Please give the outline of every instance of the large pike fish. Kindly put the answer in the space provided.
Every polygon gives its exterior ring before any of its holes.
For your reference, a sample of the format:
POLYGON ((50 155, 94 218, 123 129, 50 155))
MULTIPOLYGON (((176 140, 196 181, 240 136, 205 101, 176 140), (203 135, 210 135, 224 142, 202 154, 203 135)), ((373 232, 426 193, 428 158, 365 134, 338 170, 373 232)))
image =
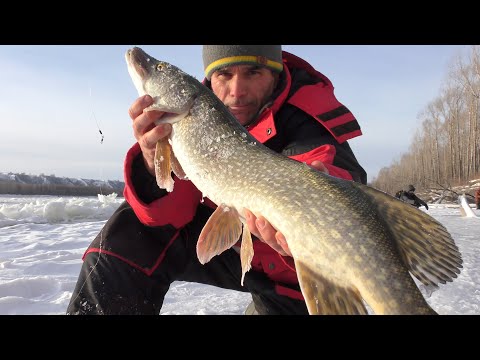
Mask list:
POLYGON ((201 192, 218 206, 204 227, 197 243, 197 254, 200 262, 204 263, 234 245, 242 237, 240 255, 242 266, 242 285, 245 273, 249 270, 253 252, 252 238, 245 223, 244 209, 248 209, 256 215, 263 215, 275 228, 283 233, 293 256, 301 290, 310 314, 368 314, 366 303, 375 314, 437 314, 425 300, 411 274, 428 287, 453 280, 460 272, 462 260, 458 248, 445 227, 422 211, 372 187, 328 175, 273 151, 255 140, 211 91, 196 79, 173 65, 156 59, 136 47, 125 52, 129 73, 140 95, 149 94, 154 100, 154 104, 146 110, 159 110, 166 113, 157 123, 166 122, 173 124, 170 138, 157 143, 156 164, 157 184, 171 192, 174 185, 173 172, 178 179, 190 179, 201 192))

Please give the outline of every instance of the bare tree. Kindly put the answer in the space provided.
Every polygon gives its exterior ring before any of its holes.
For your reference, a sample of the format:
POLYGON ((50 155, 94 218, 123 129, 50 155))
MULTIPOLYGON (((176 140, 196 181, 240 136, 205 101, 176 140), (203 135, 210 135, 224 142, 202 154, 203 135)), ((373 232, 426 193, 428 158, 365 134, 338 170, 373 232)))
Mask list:
POLYGON ((402 155, 400 160, 394 159, 389 167, 383 168, 370 184, 389 193, 393 193, 397 189, 403 187, 408 183, 414 183, 425 188, 435 186, 444 193, 454 185, 465 183, 479 176, 480 170, 480 46, 472 46, 468 58, 464 59, 459 55, 452 64, 446 84, 440 91, 440 95, 426 106, 424 111, 419 114, 420 125, 415 134, 407 153, 402 155))

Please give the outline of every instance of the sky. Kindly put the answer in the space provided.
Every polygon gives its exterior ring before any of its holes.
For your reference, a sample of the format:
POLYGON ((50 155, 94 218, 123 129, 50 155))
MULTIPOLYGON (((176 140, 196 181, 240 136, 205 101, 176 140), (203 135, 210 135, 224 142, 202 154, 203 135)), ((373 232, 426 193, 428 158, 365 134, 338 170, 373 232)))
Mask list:
MULTIPOLYGON (((135 143, 128 108, 138 96, 127 70, 124 54, 131 46, 139 46, 158 59, 172 63, 201 81, 203 77, 201 45, 0 45, 0 127, 0 172, 9 172, 104 180, 123 180, 123 164, 126 152, 135 143)), ((332 81, 338 100, 348 107, 360 123, 364 136, 350 140, 350 144, 362 166, 366 169, 369 181, 373 179, 381 168, 389 165, 407 151, 416 130, 420 128, 418 114, 439 95, 452 63, 456 57, 468 51, 469 45, 283 45, 283 49, 303 58, 332 81)))
MULTIPOLYGON (((110 216, 123 200, 114 194, 107 196, 88 197, 18 196, 0 195, 0 315, 65 315, 81 266, 81 256, 110 216)), ((480 230, 480 210, 472 209, 473 216, 463 217, 458 204, 429 204, 428 214, 442 223, 452 235, 463 257, 463 269, 455 280, 441 285, 433 292, 419 284, 420 290, 432 308, 442 315, 480 315, 480 244, 478 237, 480 230)), ((242 315, 251 300, 250 294, 196 283, 174 282, 166 295, 160 315, 242 315)))

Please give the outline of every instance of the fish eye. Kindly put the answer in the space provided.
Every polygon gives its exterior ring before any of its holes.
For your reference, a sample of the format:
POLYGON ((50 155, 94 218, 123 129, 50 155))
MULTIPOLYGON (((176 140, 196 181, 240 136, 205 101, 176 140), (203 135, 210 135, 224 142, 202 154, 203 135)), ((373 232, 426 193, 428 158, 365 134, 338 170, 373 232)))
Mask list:
POLYGON ((164 65, 159 63, 156 67, 157 71, 162 71, 164 67, 164 65))

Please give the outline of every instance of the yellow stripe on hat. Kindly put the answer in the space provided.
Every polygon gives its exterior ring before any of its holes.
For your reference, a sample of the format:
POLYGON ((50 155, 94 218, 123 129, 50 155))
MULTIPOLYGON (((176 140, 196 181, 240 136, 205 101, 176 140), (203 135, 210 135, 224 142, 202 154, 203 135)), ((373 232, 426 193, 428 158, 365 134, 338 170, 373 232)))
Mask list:
POLYGON ((211 63, 205 70, 205 77, 209 74, 212 69, 216 69, 224 67, 230 66, 236 63, 251 63, 257 65, 262 65, 273 69, 279 72, 283 71, 283 64, 275 61, 270 60, 263 56, 236 56, 232 57, 228 57, 220 59, 211 63))

